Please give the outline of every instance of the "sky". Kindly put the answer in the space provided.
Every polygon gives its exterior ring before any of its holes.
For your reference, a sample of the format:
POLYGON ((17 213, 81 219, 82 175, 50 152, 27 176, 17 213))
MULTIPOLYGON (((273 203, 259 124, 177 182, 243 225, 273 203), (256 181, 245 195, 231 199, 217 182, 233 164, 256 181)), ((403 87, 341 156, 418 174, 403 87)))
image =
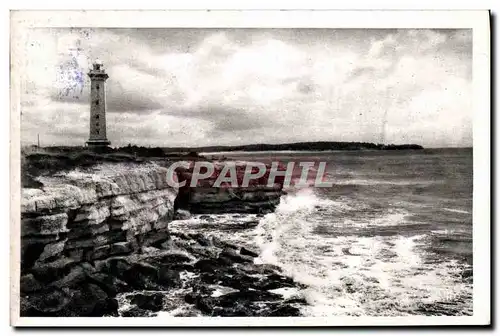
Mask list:
POLYGON ((87 73, 93 61, 101 60, 109 77, 106 83, 108 138, 115 147, 130 144, 150 146, 176 146, 235 145, 257 143, 279 143, 309 141, 361 141, 380 143, 414 143, 429 147, 459 147, 472 146, 472 31, 464 29, 444 30, 408 29, 150 29, 60 29, 35 28, 29 31, 21 71, 21 141, 23 145, 36 143, 38 133, 42 145, 83 145, 89 136, 89 80, 87 73))

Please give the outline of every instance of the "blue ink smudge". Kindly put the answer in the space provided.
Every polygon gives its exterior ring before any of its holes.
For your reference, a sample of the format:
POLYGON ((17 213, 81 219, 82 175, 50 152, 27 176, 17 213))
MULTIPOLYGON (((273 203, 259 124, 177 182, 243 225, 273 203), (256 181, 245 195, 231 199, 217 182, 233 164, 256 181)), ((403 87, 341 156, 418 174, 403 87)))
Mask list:
POLYGON ((81 68, 78 61, 78 57, 82 49, 80 47, 80 40, 77 40, 77 47, 69 50, 70 52, 71 58, 59 66, 59 78, 63 83, 63 87, 59 95, 61 97, 67 97, 71 96, 74 98, 78 99, 83 92, 85 77, 84 73, 81 68))

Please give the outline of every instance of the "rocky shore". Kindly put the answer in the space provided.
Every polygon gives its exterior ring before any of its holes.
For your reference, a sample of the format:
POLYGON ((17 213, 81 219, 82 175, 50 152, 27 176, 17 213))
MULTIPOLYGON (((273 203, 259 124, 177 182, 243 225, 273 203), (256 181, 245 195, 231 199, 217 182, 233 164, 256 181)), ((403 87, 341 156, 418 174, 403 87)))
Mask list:
MULTIPOLYGON (((213 162, 215 172, 210 176, 196 183, 192 183, 194 167, 186 168, 178 168, 177 173, 179 183, 185 183, 185 185, 179 189, 179 193, 176 202, 176 208, 188 209, 191 213, 204 214, 235 213, 267 213, 272 212, 279 203, 280 197, 284 194, 283 189, 284 176, 277 176, 273 185, 268 186, 269 170, 261 177, 249 181, 248 186, 243 187, 243 178, 246 166, 246 162, 234 162, 234 178, 238 187, 234 187, 229 183, 223 182, 217 187, 213 187, 222 172, 224 166, 228 162, 213 162)), ((278 169, 286 170, 284 166, 278 169)))
MULTIPOLYGON (((245 191, 198 189, 183 190, 179 200, 179 191, 166 183, 166 168, 154 163, 107 163, 33 178, 35 188, 23 188, 21 207, 21 259, 20 298, 21 316, 154 316, 160 314, 175 316, 297 316, 305 302, 298 293, 300 285, 282 274, 277 266, 254 263, 259 252, 254 249, 223 241, 208 230, 173 230, 170 226, 175 219, 188 220, 191 215, 189 210, 199 213, 247 212, 273 211, 282 192, 278 185, 271 191, 256 185, 245 191)), ((241 229, 255 225, 258 221, 235 223, 241 229)), ((224 225, 232 227, 229 219, 224 225)))
POLYGON ((117 255, 103 259, 64 266, 52 264, 52 268, 23 275, 21 279, 21 316, 154 316, 159 312, 166 312, 174 316, 300 316, 300 306, 306 303, 298 294, 293 295, 300 286, 291 279, 281 275, 278 267, 253 262, 256 252, 227 243, 212 236, 197 234, 172 233, 169 237, 151 241, 151 245, 144 246, 136 253, 128 255, 117 255))

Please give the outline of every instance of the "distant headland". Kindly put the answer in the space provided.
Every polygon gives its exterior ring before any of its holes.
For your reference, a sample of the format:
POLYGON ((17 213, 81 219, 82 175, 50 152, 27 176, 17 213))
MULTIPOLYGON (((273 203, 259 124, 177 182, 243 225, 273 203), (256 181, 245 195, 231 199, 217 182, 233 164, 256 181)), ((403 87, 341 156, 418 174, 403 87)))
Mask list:
POLYGON ((23 147, 30 152, 29 148, 33 148, 35 152, 41 150, 55 153, 60 152, 65 153, 87 151, 89 150, 104 153, 115 153, 132 154, 147 157, 160 157, 166 155, 176 154, 197 155, 197 153, 210 152, 247 152, 270 151, 337 151, 376 150, 420 150, 425 148, 423 146, 415 144, 378 144, 366 142, 347 142, 325 141, 317 142, 302 142, 278 144, 256 144, 225 146, 220 145, 212 146, 190 147, 170 147, 148 146, 139 146, 131 144, 120 147, 104 147, 100 148, 77 146, 55 146, 39 147, 35 145, 23 147))
POLYGON ((177 147, 161 148, 166 152, 220 152, 243 151, 317 151, 340 150, 416 150, 423 149, 422 145, 412 144, 402 144, 398 145, 390 144, 379 144, 364 142, 345 142, 321 141, 319 142, 303 142, 279 144, 255 144, 231 146, 210 146, 186 148, 187 147, 177 147))

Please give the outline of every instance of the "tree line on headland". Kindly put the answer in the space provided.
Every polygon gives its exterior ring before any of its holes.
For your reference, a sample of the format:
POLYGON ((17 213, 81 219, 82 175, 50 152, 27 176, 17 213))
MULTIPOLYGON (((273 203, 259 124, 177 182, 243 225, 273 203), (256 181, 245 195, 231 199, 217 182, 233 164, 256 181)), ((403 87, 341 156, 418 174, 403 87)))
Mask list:
POLYGON ((397 145, 391 144, 387 145, 364 142, 339 142, 324 141, 320 142, 304 142, 280 144, 258 144, 229 146, 209 146, 189 148, 183 147, 174 147, 162 148, 166 152, 184 152, 188 151, 197 152, 211 152, 234 151, 317 151, 340 150, 410 150, 423 149, 422 146, 415 144, 405 144, 397 145))
POLYGON ((259 151, 320 151, 343 150, 416 150, 423 149, 422 146, 414 144, 405 144, 397 145, 391 144, 387 145, 364 142, 299 142, 297 143, 275 144, 257 144, 230 146, 214 146, 192 147, 153 147, 139 146, 130 144, 122 147, 110 147, 89 149, 89 147, 59 146, 54 146, 38 148, 35 146, 30 146, 31 150, 26 148, 23 150, 27 153, 34 151, 40 153, 40 151, 49 153, 70 154, 80 154, 89 150, 103 154, 107 153, 124 154, 142 157, 161 157, 168 154, 173 154, 193 156, 197 156, 201 152, 259 151))

